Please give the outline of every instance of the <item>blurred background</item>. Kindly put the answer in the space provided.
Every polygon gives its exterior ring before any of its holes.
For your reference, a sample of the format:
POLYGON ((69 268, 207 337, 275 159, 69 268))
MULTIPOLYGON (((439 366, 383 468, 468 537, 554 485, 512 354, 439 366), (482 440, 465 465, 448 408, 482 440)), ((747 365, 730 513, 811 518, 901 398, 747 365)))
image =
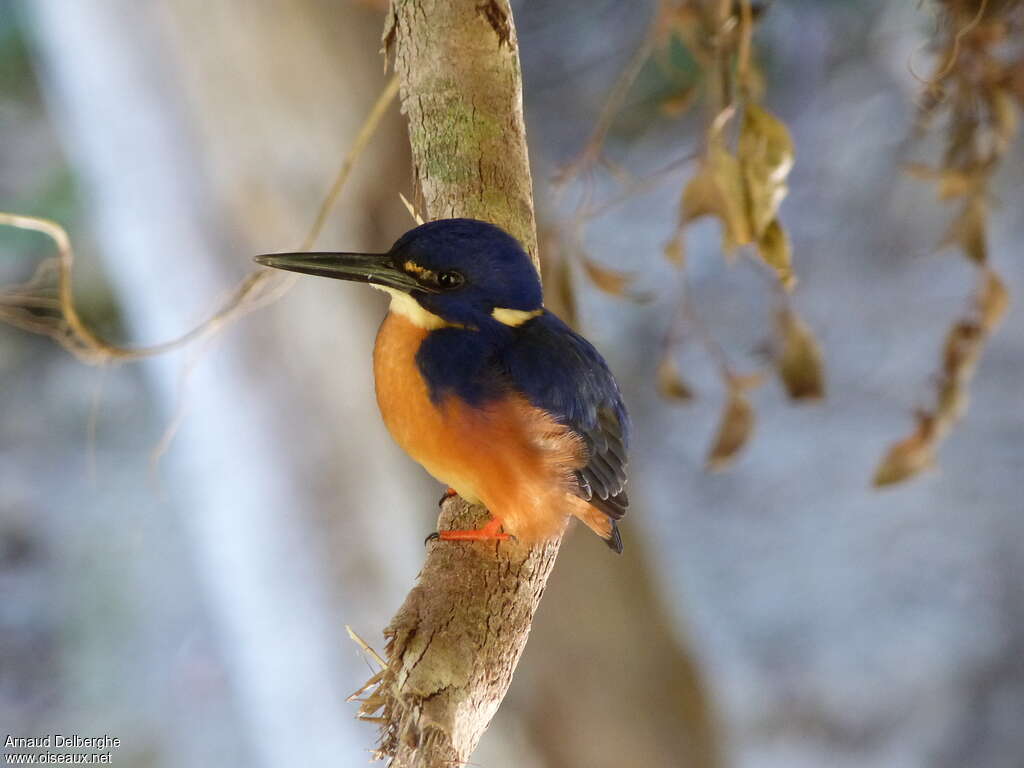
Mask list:
MULTIPOLYGON (((983 356, 968 416, 940 451, 940 469, 884 492, 870 489, 870 477, 887 444, 910 431, 912 409, 928 400, 946 327, 969 306, 973 272, 961 257, 935 250, 951 212, 899 167, 942 151, 938 136, 910 141, 920 84, 909 70, 927 71, 935 9, 915 2, 797 0, 772 3, 757 32, 768 106, 791 127, 798 157, 781 217, 793 239, 798 308, 822 343, 829 383, 824 403, 792 406, 774 380, 751 394, 759 416, 752 442, 727 473, 707 474, 703 465, 725 394, 701 345, 684 331, 677 360, 698 398, 683 405, 659 396, 655 373, 678 300, 677 271, 662 256, 692 164, 589 222, 582 241, 593 262, 633 275, 630 300, 601 293, 576 267, 571 271, 576 320, 617 372, 636 423, 625 555, 614 558, 596 537, 570 532, 509 695, 473 759, 481 766, 916 766, 1024 767, 1024 397, 1024 317, 1013 309, 983 356), (711 721, 722 758, 707 756, 711 721)), ((235 323, 209 344, 145 362, 99 370, 82 364, 49 340, 0 325, 0 729, 6 734, 74 733, 120 737, 116 766, 363 764, 376 734, 344 701, 371 673, 344 624, 374 644, 415 578, 441 489, 392 445, 375 411, 369 357, 383 299, 357 287, 306 279, 275 304, 235 323), (168 425, 181 422, 172 443, 154 460, 168 425)), ((204 318, 264 252, 294 249, 306 234, 340 161, 385 81, 379 50, 384 8, 372 0, 164 0, 7 0, 0 5, 0 209, 56 218, 69 229, 77 250, 76 295, 86 321, 113 340, 145 344, 171 338, 204 318)), ((578 190, 556 199, 550 181, 583 147, 614 82, 647 32, 653 4, 586 0, 517 0, 516 12, 543 257, 554 261, 578 190)), ((689 271, 700 315, 742 371, 762 367, 776 302, 770 284, 751 263, 722 261, 716 224, 699 223, 686 233, 689 271)), ((413 194, 404 125, 394 106, 351 178, 317 245, 325 249, 384 249, 411 224, 397 193, 413 194)), ((641 72, 609 137, 608 154, 638 175, 701 148, 702 115, 667 114, 681 83, 650 67, 641 72)), ((1012 150, 997 181, 989 250, 1013 297, 1024 295, 1022 153, 1012 150)), ((0 285, 26 281, 53 246, 42 237, 0 228, 0 285)))

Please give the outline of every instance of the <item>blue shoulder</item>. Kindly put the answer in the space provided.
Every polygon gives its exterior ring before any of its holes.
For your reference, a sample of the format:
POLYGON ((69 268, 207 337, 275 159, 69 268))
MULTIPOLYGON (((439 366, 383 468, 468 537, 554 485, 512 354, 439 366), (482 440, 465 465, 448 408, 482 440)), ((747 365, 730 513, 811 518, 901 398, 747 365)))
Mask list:
POLYGON ((433 400, 438 401, 451 393, 472 405, 482 405, 513 391, 520 393, 534 405, 550 413, 560 422, 582 434, 605 430, 610 416, 623 447, 628 446, 629 421, 618 386, 603 357, 586 339, 576 333, 555 315, 545 310, 543 314, 515 328, 502 328, 494 332, 455 328, 438 329, 428 334, 417 353, 416 360, 433 400))
POLYGON ((501 363, 514 387, 535 405, 549 412, 561 422, 582 433, 590 432, 598 427, 602 411, 610 411, 619 423, 623 445, 628 444, 629 423, 619 388, 603 357, 586 339, 576 333, 555 315, 545 310, 544 314, 515 329, 514 340, 501 352, 501 363))
POLYGON ((451 327, 432 331, 426 336, 416 354, 417 366, 427 385, 431 399, 436 403, 448 395, 455 395, 472 406, 480 406, 501 396, 508 388, 503 386, 494 369, 494 358, 497 345, 491 336, 474 330, 451 327))

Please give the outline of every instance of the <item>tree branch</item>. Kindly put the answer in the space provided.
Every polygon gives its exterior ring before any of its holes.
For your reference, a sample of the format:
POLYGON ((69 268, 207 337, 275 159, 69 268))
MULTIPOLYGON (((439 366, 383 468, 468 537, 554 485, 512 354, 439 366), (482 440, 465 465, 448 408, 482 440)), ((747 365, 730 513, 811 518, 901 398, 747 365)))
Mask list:
POLYGON ((401 80, 401 106, 408 119, 416 179, 430 219, 463 216, 487 220, 499 224, 522 242, 537 264, 537 248, 531 180, 522 108, 521 75, 516 34, 508 0, 394 0, 384 37, 385 47, 393 47, 396 68, 401 80))
MULTIPOLYGON (((372 682, 378 687, 362 701, 362 716, 382 713, 379 758, 391 758, 397 768, 449 766, 467 762, 507 691, 561 542, 556 540, 532 549, 513 543, 432 543, 417 583, 385 631, 387 666, 372 682)), ((466 216, 495 222, 520 239, 538 265, 531 182, 522 109, 521 77, 515 29, 508 0, 394 0, 384 38, 386 47, 394 50, 395 65, 401 81, 401 102, 408 121, 416 178, 428 218, 466 216)), ((455 498, 444 503, 438 529, 479 527, 488 513, 455 498)))

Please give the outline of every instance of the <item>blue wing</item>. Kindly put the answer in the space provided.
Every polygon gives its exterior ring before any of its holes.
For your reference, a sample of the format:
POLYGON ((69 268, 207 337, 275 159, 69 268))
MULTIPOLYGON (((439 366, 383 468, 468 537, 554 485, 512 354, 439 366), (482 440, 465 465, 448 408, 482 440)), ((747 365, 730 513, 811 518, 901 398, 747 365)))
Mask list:
MULTIPOLYGON (((527 397, 532 404, 545 410, 582 437, 588 449, 588 463, 576 472, 579 495, 606 514, 614 521, 622 517, 629 503, 625 492, 629 428, 629 421, 617 383, 600 353, 585 339, 574 332, 554 314, 546 311, 542 315, 515 329, 515 340, 501 351, 500 364, 516 389, 527 397)), ((612 546, 621 547, 616 529, 612 546)))

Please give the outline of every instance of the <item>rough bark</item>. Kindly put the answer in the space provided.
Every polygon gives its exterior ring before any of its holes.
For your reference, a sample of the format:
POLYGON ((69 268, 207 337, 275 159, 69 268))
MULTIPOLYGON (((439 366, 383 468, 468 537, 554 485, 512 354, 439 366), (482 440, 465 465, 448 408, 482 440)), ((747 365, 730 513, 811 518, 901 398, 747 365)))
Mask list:
MULTIPOLYGON (((376 690, 363 705, 366 712, 383 710, 379 757, 391 757, 393 766, 448 766, 467 762, 508 689, 561 541, 557 540, 531 549, 514 543, 431 544, 418 582, 386 630, 388 665, 376 690)), ((385 34, 385 46, 393 47, 396 68, 400 76, 402 107, 408 118, 416 178, 428 218, 467 216, 492 221, 519 237, 537 263, 536 235, 522 106, 520 66, 514 25, 507 0, 394 0, 385 34)), ((438 529, 476 527, 486 519, 486 511, 455 498, 443 504, 438 529)))

